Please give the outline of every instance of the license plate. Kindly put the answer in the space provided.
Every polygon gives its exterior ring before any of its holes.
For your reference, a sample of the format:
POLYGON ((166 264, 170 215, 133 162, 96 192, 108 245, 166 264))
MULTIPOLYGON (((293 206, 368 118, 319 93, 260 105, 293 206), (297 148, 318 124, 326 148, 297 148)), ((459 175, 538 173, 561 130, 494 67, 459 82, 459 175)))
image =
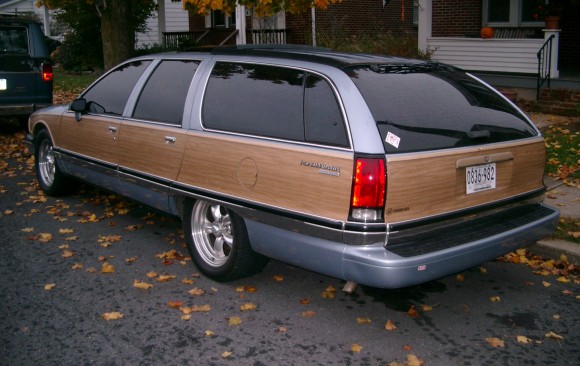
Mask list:
POLYGON ((466 169, 466 193, 469 194, 497 188, 496 187, 496 177, 497 172, 495 163, 488 164, 468 167, 466 169))
POLYGON ((0 79, 0 90, 7 90, 7 80, 5 79, 0 79))

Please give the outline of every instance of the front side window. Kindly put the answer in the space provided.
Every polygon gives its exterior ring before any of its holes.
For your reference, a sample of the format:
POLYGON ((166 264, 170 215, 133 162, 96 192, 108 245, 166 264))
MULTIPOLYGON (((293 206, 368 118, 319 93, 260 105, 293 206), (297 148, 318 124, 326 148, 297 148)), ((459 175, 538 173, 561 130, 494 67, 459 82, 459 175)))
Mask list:
POLYGON ((145 85, 138 100, 133 114, 133 118, 167 123, 177 125, 181 125, 185 102, 191 82, 199 63, 198 61, 188 60, 167 60, 162 62, 158 65, 145 85))
POLYGON ((81 96, 87 101, 88 107, 90 112, 100 114, 108 114, 121 116, 127 101, 136 83, 152 61, 147 60, 143 61, 134 61, 120 66, 106 75, 81 96))

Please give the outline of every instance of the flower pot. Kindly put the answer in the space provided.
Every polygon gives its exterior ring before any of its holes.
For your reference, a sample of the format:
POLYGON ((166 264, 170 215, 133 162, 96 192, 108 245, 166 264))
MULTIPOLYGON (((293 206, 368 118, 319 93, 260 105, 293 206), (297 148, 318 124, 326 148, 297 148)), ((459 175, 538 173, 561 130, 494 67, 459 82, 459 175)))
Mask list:
POLYGON ((494 32, 493 28, 489 27, 482 27, 480 31, 480 34, 481 38, 492 38, 493 36, 493 32, 494 32))
POLYGON ((560 19, 560 16, 547 16, 545 19, 545 29, 560 29, 559 23, 560 19))

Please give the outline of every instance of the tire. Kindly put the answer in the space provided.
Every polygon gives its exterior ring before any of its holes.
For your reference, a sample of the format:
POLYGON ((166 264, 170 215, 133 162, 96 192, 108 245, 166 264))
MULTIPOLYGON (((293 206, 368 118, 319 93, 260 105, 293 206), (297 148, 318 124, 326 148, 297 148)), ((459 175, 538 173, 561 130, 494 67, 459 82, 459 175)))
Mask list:
POLYGON ((53 196, 57 196, 63 194, 67 185, 67 178, 59 169, 53 150, 53 144, 47 130, 42 130, 37 134, 35 141, 35 167, 37 179, 43 192, 48 195, 53 196))
POLYGON ((202 200, 193 201, 188 200, 185 205, 185 213, 183 221, 184 233, 188 248, 195 264, 201 272, 211 279, 221 282, 228 281, 248 276, 261 271, 268 262, 268 258, 253 251, 251 247, 246 227, 243 219, 223 206, 202 200))

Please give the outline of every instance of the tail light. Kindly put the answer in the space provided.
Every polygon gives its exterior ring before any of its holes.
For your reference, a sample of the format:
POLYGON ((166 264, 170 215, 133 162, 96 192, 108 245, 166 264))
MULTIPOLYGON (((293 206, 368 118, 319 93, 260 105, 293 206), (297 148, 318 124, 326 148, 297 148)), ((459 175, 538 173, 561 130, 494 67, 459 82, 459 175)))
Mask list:
POLYGON ((367 222, 378 221, 382 219, 384 210, 386 186, 385 164, 383 159, 371 158, 357 158, 355 166, 351 204, 351 216, 354 220, 367 222))
POLYGON ((52 80, 53 80, 53 72, 52 65, 49 63, 43 63, 42 66, 42 80, 48 82, 52 80))

